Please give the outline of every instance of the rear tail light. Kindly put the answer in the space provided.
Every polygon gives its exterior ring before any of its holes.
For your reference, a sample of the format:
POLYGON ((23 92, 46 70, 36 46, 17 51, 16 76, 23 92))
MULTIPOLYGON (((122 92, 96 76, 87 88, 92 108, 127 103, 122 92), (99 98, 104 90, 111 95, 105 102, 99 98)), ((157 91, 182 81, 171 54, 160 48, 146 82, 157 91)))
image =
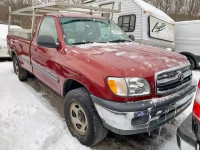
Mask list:
POLYGON ((194 103, 193 112, 193 114, 194 118, 200 122, 200 81, 199 81, 196 95, 194 103))

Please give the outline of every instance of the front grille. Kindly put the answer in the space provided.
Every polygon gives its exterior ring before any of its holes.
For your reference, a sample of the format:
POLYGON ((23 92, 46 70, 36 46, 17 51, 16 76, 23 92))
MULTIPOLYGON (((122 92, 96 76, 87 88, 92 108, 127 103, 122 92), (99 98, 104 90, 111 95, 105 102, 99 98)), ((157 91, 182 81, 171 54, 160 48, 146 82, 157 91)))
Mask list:
POLYGON ((156 90, 157 94, 167 94, 175 92, 187 86, 191 83, 192 79, 192 72, 189 65, 185 66, 183 66, 181 67, 175 68, 161 72, 157 74, 156 75, 156 90))

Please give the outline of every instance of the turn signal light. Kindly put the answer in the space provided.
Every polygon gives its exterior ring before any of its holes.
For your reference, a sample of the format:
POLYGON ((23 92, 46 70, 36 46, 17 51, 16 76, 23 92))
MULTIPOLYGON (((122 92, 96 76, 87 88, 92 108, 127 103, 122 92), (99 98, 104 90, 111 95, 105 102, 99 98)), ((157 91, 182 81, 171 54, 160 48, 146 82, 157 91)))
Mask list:
POLYGON ((108 77, 107 82, 110 89, 115 95, 122 96, 127 96, 128 92, 127 91, 127 85, 125 80, 126 79, 122 78, 108 77))
POLYGON ((113 93, 117 94, 117 89, 116 82, 113 80, 108 80, 108 84, 110 88, 113 93))

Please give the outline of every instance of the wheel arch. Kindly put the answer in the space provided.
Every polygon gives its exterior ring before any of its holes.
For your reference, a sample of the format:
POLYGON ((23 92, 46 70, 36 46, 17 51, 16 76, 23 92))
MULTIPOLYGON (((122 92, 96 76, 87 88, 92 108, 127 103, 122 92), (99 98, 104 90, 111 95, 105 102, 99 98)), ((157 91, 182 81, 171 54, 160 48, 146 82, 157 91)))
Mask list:
POLYGON ((89 91, 87 87, 85 85, 78 81, 73 79, 68 79, 64 82, 63 87, 62 96, 65 97, 68 92, 74 89, 81 88, 79 87, 84 87, 85 88, 89 91))
POLYGON ((196 61, 195 55, 189 52, 182 52, 179 54, 185 55, 183 56, 190 57, 193 61, 194 59, 195 67, 199 66, 198 65, 197 60, 196 61))

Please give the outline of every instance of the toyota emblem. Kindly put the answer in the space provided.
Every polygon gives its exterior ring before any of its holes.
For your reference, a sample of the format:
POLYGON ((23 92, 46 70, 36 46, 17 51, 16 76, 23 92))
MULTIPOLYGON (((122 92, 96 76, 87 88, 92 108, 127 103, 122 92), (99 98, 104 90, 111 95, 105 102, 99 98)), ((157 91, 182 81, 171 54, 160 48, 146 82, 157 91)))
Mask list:
POLYGON ((184 74, 180 72, 178 75, 179 80, 182 81, 184 80, 184 74))

